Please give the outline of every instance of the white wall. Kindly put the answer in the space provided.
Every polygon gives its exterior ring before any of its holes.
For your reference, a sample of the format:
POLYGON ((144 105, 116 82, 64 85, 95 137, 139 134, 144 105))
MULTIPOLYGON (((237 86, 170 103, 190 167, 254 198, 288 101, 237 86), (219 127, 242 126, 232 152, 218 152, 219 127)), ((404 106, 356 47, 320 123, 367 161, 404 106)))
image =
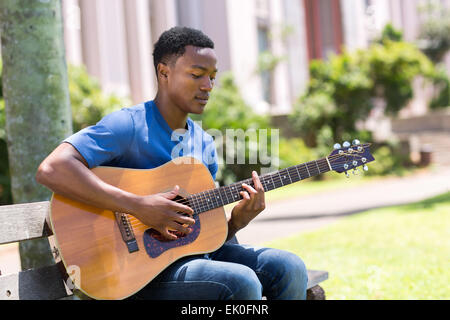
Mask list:
POLYGON ((364 0, 341 0, 340 3, 341 7, 342 19, 342 23, 344 43, 345 48, 350 51, 354 50, 358 48, 363 48, 367 47, 368 43, 368 31, 367 24, 369 23, 365 8, 364 0))
POLYGON ((277 57, 282 57, 283 59, 275 68, 273 71, 273 88, 272 92, 273 96, 273 104, 270 109, 271 114, 283 114, 288 113, 291 109, 291 101, 289 69, 288 50, 287 52, 286 40, 283 33, 287 25, 285 18, 284 4, 283 1, 275 0, 270 0, 269 4, 270 6, 270 18, 271 26, 270 30, 272 35, 271 43, 272 49, 272 53, 277 57))
POLYGON ((293 0, 283 0, 285 24, 292 28, 292 33, 287 36, 286 41, 288 65, 288 72, 290 92, 290 100, 293 101, 299 97, 303 93, 306 88, 307 82, 309 78, 309 66, 307 41, 305 15, 303 1, 293 0))
POLYGON ((81 11, 79 5, 78 0, 62 0, 62 13, 64 25, 64 39, 66 54, 66 60, 68 64, 79 65, 83 64, 82 50, 81 41, 81 11))
POLYGON ((261 113, 269 111, 269 105, 262 100, 261 85, 257 71, 258 44, 257 35, 256 8, 254 0, 240 1, 242 0, 227 0, 228 31, 230 44, 230 64, 237 83, 244 98, 256 111, 261 113))
POLYGON ((150 27, 150 7, 148 1, 144 0, 122 0, 124 3, 126 27, 127 59, 132 101, 136 104, 153 99, 156 94, 157 88, 156 78, 153 63, 153 40, 150 27))

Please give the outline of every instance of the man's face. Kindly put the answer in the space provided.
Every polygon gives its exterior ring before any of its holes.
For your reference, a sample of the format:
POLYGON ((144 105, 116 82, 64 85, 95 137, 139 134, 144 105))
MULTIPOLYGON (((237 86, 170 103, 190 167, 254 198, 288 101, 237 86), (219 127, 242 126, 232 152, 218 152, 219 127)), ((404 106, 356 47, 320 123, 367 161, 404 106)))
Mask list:
POLYGON ((217 71, 217 58, 213 49, 207 48, 202 48, 191 46, 186 46, 185 53, 176 60, 176 62, 169 65, 166 80, 168 93, 171 101, 173 103, 184 112, 189 113, 201 114, 203 111, 208 101, 210 93, 213 87, 217 71))

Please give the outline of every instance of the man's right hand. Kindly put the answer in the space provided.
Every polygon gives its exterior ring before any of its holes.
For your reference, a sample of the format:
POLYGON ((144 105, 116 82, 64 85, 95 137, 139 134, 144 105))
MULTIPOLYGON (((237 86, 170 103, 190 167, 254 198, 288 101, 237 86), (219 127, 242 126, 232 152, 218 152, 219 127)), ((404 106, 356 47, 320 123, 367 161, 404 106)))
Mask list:
POLYGON ((140 197, 133 209, 132 214, 144 224, 156 230, 161 233, 161 235, 169 240, 175 240, 179 238, 168 230, 175 230, 187 235, 193 230, 188 227, 196 222, 192 217, 194 211, 190 207, 172 200, 177 197, 180 188, 176 185, 170 192, 162 193, 140 197), (190 217, 181 214, 183 213, 187 213, 190 217))

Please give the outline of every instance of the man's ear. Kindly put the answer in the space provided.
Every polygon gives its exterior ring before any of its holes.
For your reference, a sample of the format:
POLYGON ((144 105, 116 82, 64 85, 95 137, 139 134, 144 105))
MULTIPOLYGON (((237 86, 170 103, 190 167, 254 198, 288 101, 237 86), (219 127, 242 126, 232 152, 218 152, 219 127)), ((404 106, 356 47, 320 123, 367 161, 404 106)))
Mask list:
POLYGON ((164 79, 166 79, 169 71, 169 69, 166 63, 160 62, 157 67, 158 73, 158 78, 161 77, 164 79))

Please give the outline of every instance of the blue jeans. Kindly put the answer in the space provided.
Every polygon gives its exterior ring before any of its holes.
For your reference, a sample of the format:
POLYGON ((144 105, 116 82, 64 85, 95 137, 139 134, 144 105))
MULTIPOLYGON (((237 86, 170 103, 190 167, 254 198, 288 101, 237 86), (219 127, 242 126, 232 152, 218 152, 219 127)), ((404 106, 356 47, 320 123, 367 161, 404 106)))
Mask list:
POLYGON ((263 295, 268 299, 293 299, 302 300, 306 299, 307 273, 305 265, 299 257, 286 251, 269 248, 258 248, 239 244, 225 243, 221 248, 214 252, 204 255, 199 255, 181 258, 168 267, 145 287, 130 299, 171 300, 261 300, 263 295))

